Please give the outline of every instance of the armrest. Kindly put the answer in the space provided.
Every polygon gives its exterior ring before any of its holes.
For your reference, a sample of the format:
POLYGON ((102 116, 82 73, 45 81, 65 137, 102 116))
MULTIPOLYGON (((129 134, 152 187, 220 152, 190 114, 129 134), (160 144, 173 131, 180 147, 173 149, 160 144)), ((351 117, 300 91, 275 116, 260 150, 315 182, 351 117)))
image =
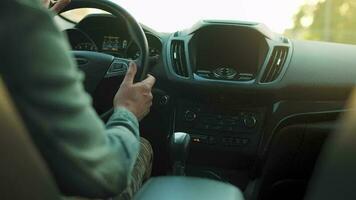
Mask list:
POLYGON ((173 177, 166 176, 164 177, 151 178, 143 187, 134 198, 136 200, 203 200, 214 200, 218 199, 231 200, 244 200, 243 196, 240 190, 232 185, 225 183, 207 179, 188 177, 173 177))

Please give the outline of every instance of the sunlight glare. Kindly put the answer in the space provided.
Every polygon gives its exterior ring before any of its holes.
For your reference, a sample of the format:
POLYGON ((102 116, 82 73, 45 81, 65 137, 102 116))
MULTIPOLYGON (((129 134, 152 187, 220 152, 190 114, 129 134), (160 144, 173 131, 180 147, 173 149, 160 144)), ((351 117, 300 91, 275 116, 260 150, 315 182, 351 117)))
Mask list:
POLYGON ((188 28, 199 20, 206 19, 223 19, 249 21, 264 23, 274 31, 281 33, 286 29, 293 27, 293 16, 298 10, 300 6, 306 2, 314 2, 319 0, 232 0, 220 0, 216 1, 196 0, 181 0, 177 1, 165 0, 112 0, 126 9, 140 22, 158 31, 165 32, 172 32, 188 28))

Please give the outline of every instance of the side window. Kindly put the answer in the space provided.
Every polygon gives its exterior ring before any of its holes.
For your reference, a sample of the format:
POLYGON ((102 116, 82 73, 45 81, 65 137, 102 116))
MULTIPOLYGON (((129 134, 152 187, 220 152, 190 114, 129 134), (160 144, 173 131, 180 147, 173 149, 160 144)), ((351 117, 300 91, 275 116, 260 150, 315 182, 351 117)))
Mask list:
POLYGON ((75 24, 79 22, 88 15, 93 14, 98 14, 109 13, 107 12, 99 9, 89 8, 78 8, 80 9, 75 9, 64 12, 54 18, 55 22, 60 29, 61 30, 65 30, 71 28, 72 28, 76 25, 75 24))
POLYGON ((108 12, 99 9, 91 8, 78 8, 80 9, 75 9, 64 12, 60 14, 60 16, 67 20, 72 22, 77 23, 87 16, 87 15, 94 14, 101 14, 106 13, 108 12))

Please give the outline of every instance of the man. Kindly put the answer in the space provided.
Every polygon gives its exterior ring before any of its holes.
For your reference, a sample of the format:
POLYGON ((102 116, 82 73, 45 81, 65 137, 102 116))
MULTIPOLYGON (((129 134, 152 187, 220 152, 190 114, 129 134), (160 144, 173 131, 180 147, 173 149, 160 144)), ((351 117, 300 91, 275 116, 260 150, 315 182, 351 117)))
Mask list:
MULTIPOLYGON (((91 106, 91 99, 84 91, 82 84, 83 77, 76 67, 69 53, 69 48, 64 36, 55 26, 52 20, 53 15, 41 5, 43 0, 1 0, 0 7, 0 38, 1 42, 0 63, 0 73, 29 131, 34 142, 39 149, 56 179, 58 186, 64 194, 94 198, 102 198, 120 195, 119 198, 131 198, 133 194, 138 188, 145 176, 149 175, 149 163, 152 158, 150 146, 145 141, 138 157, 140 146, 140 140, 138 122, 148 114, 152 103, 151 89, 156 81, 150 74, 144 81, 137 83, 132 83, 136 72, 136 64, 131 64, 124 80, 113 101, 115 110, 108 123, 104 125, 91 106)), ((60 10, 69 0, 62 0, 51 8, 55 11, 60 10)))

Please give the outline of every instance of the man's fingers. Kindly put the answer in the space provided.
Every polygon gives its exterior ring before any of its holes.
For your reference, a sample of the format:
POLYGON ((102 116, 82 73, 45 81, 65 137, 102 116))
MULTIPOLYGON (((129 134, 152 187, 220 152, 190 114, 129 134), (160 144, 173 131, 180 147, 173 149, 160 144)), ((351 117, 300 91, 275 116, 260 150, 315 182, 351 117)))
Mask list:
POLYGON ((123 81, 123 83, 128 84, 132 84, 134 80, 137 70, 137 67, 135 63, 133 62, 131 62, 127 72, 123 81))
POLYGON ((155 77, 151 76, 153 75, 148 74, 148 77, 140 83, 147 85, 150 89, 154 86, 156 80, 155 77))
POLYGON ((58 13, 68 5, 71 1, 72 0, 60 0, 56 1, 56 2, 51 9, 55 12, 58 13))

